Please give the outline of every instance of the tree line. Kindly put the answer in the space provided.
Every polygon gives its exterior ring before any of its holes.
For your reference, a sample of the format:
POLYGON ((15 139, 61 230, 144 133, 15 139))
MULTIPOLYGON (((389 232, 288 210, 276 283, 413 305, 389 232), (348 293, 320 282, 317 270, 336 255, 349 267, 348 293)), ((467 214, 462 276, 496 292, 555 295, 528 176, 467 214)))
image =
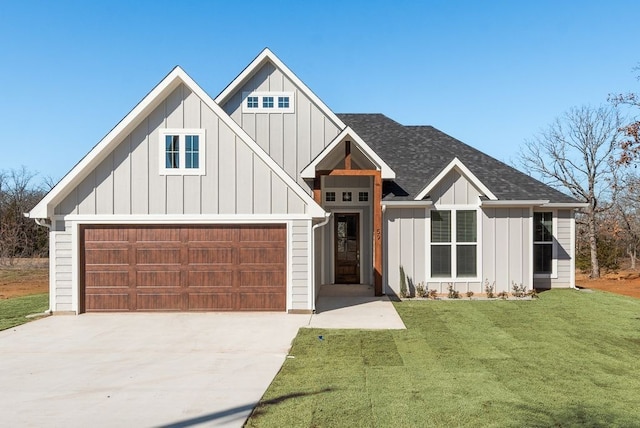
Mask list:
POLYGON ((0 264, 7 265, 13 264, 16 258, 37 257, 48 257, 48 230, 44 227, 37 225, 33 219, 25 217, 24 213, 29 212, 49 190, 50 186, 47 182, 40 185, 35 184, 36 173, 28 171, 24 166, 18 169, 4 170, 0 171, 0 264))
POLYGON ((614 270, 619 269, 621 260, 628 258, 631 269, 636 269, 637 259, 640 248, 640 175, 636 167, 640 156, 640 122, 638 115, 640 96, 633 92, 610 95, 606 103, 599 106, 582 106, 572 108, 556 119, 538 134, 523 143, 519 157, 520 166, 531 175, 585 203, 586 207, 576 214, 576 267, 590 273, 591 278, 600 278, 601 269, 614 270))

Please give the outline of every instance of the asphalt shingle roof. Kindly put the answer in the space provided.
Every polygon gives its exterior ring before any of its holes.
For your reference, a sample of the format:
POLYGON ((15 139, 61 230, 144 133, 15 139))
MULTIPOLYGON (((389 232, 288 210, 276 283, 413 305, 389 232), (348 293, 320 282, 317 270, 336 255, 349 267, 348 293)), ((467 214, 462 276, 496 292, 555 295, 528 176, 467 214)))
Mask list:
POLYGON ((397 174, 394 183, 385 183, 382 197, 386 200, 412 200, 429 183, 456 157, 500 200, 548 200, 553 203, 577 203, 575 199, 454 138, 431 126, 405 126, 381 114, 338 114, 339 118, 356 132, 397 174))

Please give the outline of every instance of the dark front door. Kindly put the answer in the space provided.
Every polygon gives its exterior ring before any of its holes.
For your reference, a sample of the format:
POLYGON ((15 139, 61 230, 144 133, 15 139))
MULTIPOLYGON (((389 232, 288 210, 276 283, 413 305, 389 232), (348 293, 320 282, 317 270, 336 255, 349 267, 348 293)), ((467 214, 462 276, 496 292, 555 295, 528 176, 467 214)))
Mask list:
POLYGON ((359 260, 360 256, 359 249, 359 213, 345 213, 343 214, 335 214, 335 230, 334 234, 335 250, 335 283, 360 284, 360 265, 359 260))

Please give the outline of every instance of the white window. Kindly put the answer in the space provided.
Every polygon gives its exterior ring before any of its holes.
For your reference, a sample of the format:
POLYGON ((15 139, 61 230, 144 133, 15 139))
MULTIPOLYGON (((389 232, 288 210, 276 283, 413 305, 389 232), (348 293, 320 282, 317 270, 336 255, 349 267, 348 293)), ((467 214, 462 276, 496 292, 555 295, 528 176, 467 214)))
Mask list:
POLYGON ((294 92, 243 92, 243 99, 242 108, 243 112, 247 112, 256 113, 260 112, 279 113, 294 113, 294 92))
POLYGON ((159 172, 164 175, 203 175, 205 172, 205 159, 204 155, 205 151, 205 132, 201 129, 165 129, 160 131, 159 151, 160 155, 159 172))
POLYGON ((478 256, 477 251, 477 210, 433 210, 431 214, 430 228, 431 278, 462 278, 477 277, 478 256))
POLYGON ((534 264, 534 274, 545 274, 549 275, 553 273, 553 212, 534 212, 533 216, 534 224, 534 246, 533 250, 534 264))

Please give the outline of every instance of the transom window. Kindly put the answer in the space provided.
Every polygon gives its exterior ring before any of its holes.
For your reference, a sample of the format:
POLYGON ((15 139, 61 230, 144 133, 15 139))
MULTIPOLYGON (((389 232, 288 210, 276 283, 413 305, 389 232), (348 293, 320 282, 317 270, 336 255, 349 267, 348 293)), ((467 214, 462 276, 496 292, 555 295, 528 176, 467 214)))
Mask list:
POLYGON ((458 278, 477 277, 477 210, 433 210, 431 214, 431 277, 458 278))
POLYGON ((552 212, 534 212, 533 218, 534 222, 534 247, 533 251, 534 263, 534 274, 551 274, 553 270, 553 216, 552 212))
POLYGON ((359 192, 358 195, 358 201, 361 202, 367 202, 368 200, 368 192, 359 192))
POLYGON ((352 201, 352 192, 348 191, 346 192, 342 192, 342 201, 344 202, 348 202, 352 201))
POLYGON ((294 113, 294 92, 243 92, 243 97, 242 108, 243 112, 247 112, 258 113, 262 112, 275 113, 294 113))
POLYGON ((159 170, 160 174, 169 175, 204 175, 204 153, 205 135, 204 130, 198 129, 166 129, 160 131, 160 161, 159 170))
POLYGON ((329 191, 325 193, 325 201, 330 202, 335 201, 336 199, 336 195, 334 191, 329 191))

